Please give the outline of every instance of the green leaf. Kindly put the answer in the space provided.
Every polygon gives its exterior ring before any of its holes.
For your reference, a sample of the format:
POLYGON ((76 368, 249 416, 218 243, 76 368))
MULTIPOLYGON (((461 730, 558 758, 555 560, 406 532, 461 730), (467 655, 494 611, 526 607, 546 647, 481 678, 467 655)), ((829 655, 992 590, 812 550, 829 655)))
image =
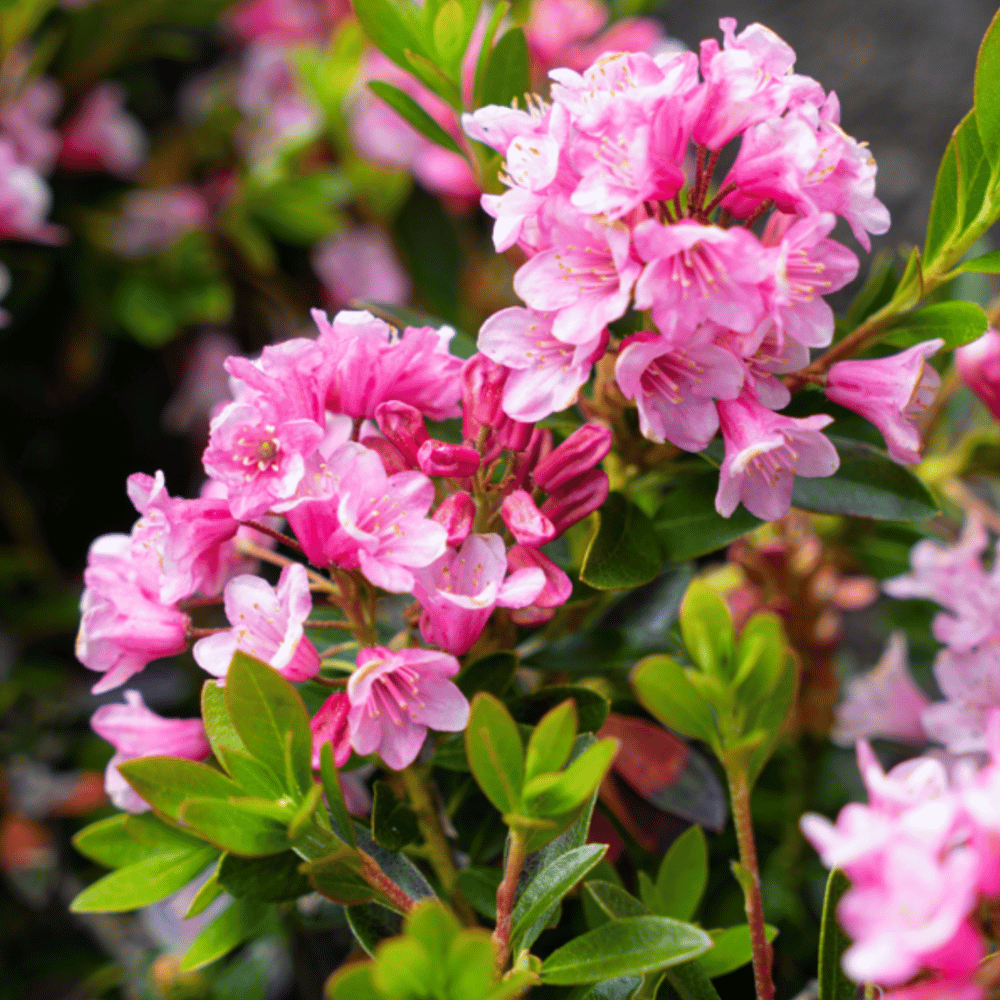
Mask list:
POLYGON ((493 9, 483 37, 479 54, 477 58, 473 92, 474 96, 474 107, 478 108, 489 102, 483 101, 483 91, 489 58, 493 48, 493 42, 500 25, 510 8, 510 4, 502 0, 493 9))
POLYGON ((992 251, 964 262, 960 265, 959 270, 963 272, 980 273, 1000 273, 1000 250, 992 251))
POLYGON ((410 65, 405 54, 407 49, 419 50, 420 44, 415 28, 406 12, 409 5, 406 0, 360 0, 354 7, 355 14, 368 37, 377 48, 405 70, 410 70, 410 65))
POLYGON ((993 19, 981 43, 976 66, 974 111, 987 156, 993 164, 1000 164, 1000 14, 996 14, 993 19))
POLYGON ((864 443, 829 435, 840 456, 840 467, 832 477, 810 479, 796 476, 791 505, 816 513, 857 516, 881 520, 912 521, 923 522, 937 515, 938 507, 926 488, 912 472, 892 461, 884 451, 864 443))
POLYGON ((604 696, 589 688, 578 685, 549 685, 529 694, 520 697, 513 701, 510 707, 513 715, 518 722, 532 725, 538 723, 545 713, 569 697, 575 702, 578 718, 577 723, 579 732, 597 732, 606 720, 610 710, 610 704, 604 696))
POLYGON ((857 987, 845 974, 842 967, 842 955, 851 942, 838 923, 836 913, 840 899, 851 886, 847 878, 838 868, 830 872, 826 887, 821 921, 818 966, 819 1000, 853 1000, 857 987))
POLYGON ((384 994, 375 988, 372 978, 374 962, 357 962, 345 965, 336 971, 328 981, 325 988, 327 1000, 385 1000, 384 994))
POLYGON ((449 997, 453 1000, 489 1000, 492 996, 499 1000, 513 1000, 523 994, 525 987, 523 983, 497 987, 496 976, 496 948, 488 931, 479 928, 462 930, 450 944, 446 967, 449 997))
POLYGON ((631 684, 642 706, 662 723, 691 738, 699 739, 716 748, 720 745, 716 721, 708 702, 691 682, 685 669, 672 658, 661 655, 653 655, 639 662, 631 675, 631 684))
POLYGON ((586 801, 598 788, 610 767, 619 747, 618 740, 603 738, 590 747, 558 775, 540 775, 525 784, 523 796, 530 815, 545 818, 560 818, 582 807, 586 801))
POLYGON ((764 765, 770 756, 795 697, 798 676, 798 672, 791 657, 787 657, 784 663, 781 676, 770 696, 763 702, 755 715, 749 719, 749 726, 761 735, 760 744, 747 755, 748 782, 752 787, 764 765))
POLYGON ((359 875, 360 863, 358 856, 340 853, 331 859, 312 862, 301 867, 316 890, 328 898, 345 906, 356 905, 380 898, 380 894, 359 875))
POLYGON ((210 877, 204 882, 195 895, 184 915, 185 919, 189 919, 199 915, 209 908, 218 898, 224 894, 224 890, 217 880, 218 871, 227 856, 224 852, 219 857, 216 865, 210 877))
POLYGON ((331 744, 328 740, 321 748, 320 754, 322 782, 329 811, 339 836, 352 848, 356 848, 357 844, 354 831, 354 825, 345 805, 338 772, 335 766, 331 744))
POLYGON ((243 789, 223 773, 205 764, 178 757, 151 756, 132 759, 119 765, 119 772, 129 783, 136 793, 148 802, 155 810, 176 820, 183 802, 193 798, 226 798, 243 794, 243 789))
POLYGON ((632 896, 620 886, 603 880, 593 880, 584 884, 584 890, 594 901, 607 917, 613 920, 650 915, 649 908, 632 896))
MULTIPOLYGON (((417 131, 436 144, 461 156, 465 156, 456 142, 416 101, 404 92, 383 81, 369 81, 368 86, 374 93, 384 101, 417 131)), ((458 7, 457 0, 450 0, 446 7, 458 7)))
POLYGON ((92 823, 77 833, 72 839, 72 843, 78 852, 107 868, 116 868, 131 864, 148 856, 148 849, 126 833, 125 825, 128 815, 122 812, 109 818, 92 823))
POLYGON ((308 715, 297 691, 274 668, 238 650, 234 656, 226 678, 226 696, 230 717, 250 753, 277 775, 286 775, 286 733, 291 733, 292 787, 286 788, 293 796, 300 797, 313 785, 311 762, 312 754, 312 736, 308 715))
POLYGON ((214 860, 218 852, 211 846, 204 845, 184 851, 156 854, 113 871, 87 888, 74 899, 70 907, 73 912, 112 912, 134 910, 158 901, 187 885, 214 860))
POLYGON ((223 956, 256 933, 267 915, 266 905, 256 901, 245 899, 236 900, 213 920, 195 939, 181 960, 180 969, 184 971, 194 971, 204 967, 223 956))
POLYGON ((724 547, 764 523, 740 506, 728 520, 718 514, 714 506, 718 483, 718 473, 710 468, 685 477, 667 496, 654 515, 654 527, 666 560, 672 562, 681 562, 704 555, 724 547))
POLYGON ((517 902, 512 915, 511 951, 515 956, 524 948, 530 948, 548 924, 560 901, 603 857, 607 850, 607 845, 589 844, 568 852, 537 874, 524 890, 517 902))
POLYGON ((399 935, 403 929, 403 919, 401 915, 374 902, 366 902, 348 906, 344 909, 347 921, 357 941, 369 956, 373 956, 377 945, 383 940, 399 935))
POLYGON ((376 953, 372 980, 383 996, 405 998, 428 997, 433 995, 432 990, 443 970, 435 968, 433 960, 427 950, 419 941, 404 935, 384 941, 376 953))
POLYGON ((301 860, 293 851, 287 851, 282 854, 263 858, 243 858, 227 854, 223 859, 216 877, 220 885, 235 897, 247 897, 266 902, 280 902, 297 898, 312 892, 312 887, 307 877, 299 872, 301 860))
POLYGON ((953 134, 947 146, 938 170, 929 217, 924 249, 924 258, 928 264, 934 260, 948 244, 949 239, 958 227, 960 217, 959 198, 959 174, 957 142, 953 134))
POLYGON ((466 753, 470 768, 484 794, 501 813, 512 813, 519 805, 524 777, 524 754, 519 731, 515 722, 503 704, 493 695, 479 693, 473 698, 468 725, 465 732, 466 753))
POLYGON ((247 857, 254 857, 283 853, 290 848, 286 825, 276 820, 260 815, 243 805, 216 799, 192 799, 186 801, 181 808, 179 817, 221 850, 247 857))
POLYGON ((496 921, 496 894, 504 872, 499 868, 471 866, 458 872, 458 885, 463 895, 476 912, 492 921, 496 921))
POLYGON ((658 905, 653 912, 681 920, 690 920, 696 911, 707 886, 708 876, 708 854, 704 834, 699 826, 694 825, 674 841, 661 863, 656 882, 656 898, 658 905))
POLYGON ((522 100, 531 89, 531 81, 528 49, 523 30, 519 28, 511 28, 499 39, 488 58, 481 88, 481 105, 491 105, 510 106, 514 99, 522 100))
POLYGON ((220 747, 219 752, 219 761, 225 769, 241 787, 245 795, 271 799, 279 799, 285 795, 284 782, 280 776, 275 774, 266 766, 244 752, 220 747))
POLYGON ((907 348, 930 339, 939 338, 945 340, 945 349, 955 348, 976 339, 984 333, 988 325, 986 314, 978 304, 965 301, 953 300, 931 304, 904 315, 890 327, 883 341, 896 347, 907 348))
POLYGON ((214 754, 221 764, 225 765, 220 756, 220 750, 224 748, 247 754, 247 749, 233 724, 226 701, 225 688, 214 679, 209 679, 202 685, 201 700, 202 719, 206 733, 214 754))
POLYGON ((437 900, 422 902, 408 914, 406 920, 406 933, 420 942, 434 959, 443 965, 448 964, 448 954, 455 939, 461 931, 461 927, 453 913, 437 900))
POLYGON ((576 703, 572 698, 568 698, 545 714, 534 729, 528 743, 525 760, 525 780, 529 780, 539 774, 559 771, 566 763, 572 750, 577 732, 578 721, 576 703))
POLYGON ((712 947, 711 938, 701 929, 669 918, 654 916, 637 916, 613 921, 572 940, 554 952, 543 962, 541 974, 543 983, 554 985, 574 985, 580 983, 594 983, 607 979, 650 972, 691 960, 712 947))
POLYGON ((769 695, 780 678, 788 652, 784 630, 780 619, 772 613, 760 613, 752 616, 744 627, 739 640, 735 656, 736 668, 737 702, 742 711, 754 710, 769 695))
POLYGON ((610 494, 598 514, 598 523, 590 538, 580 571, 580 579, 591 586, 600 589, 620 589, 637 587, 654 579, 661 570, 660 546, 654 527, 645 513, 621 493, 615 492, 610 494))
POLYGON ((709 952, 694 961, 675 966, 665 971, 665 978, 677 995, 678 1000, 720 1000, 719 995, 702 965, 702 960, 713 952, 709 952))
POLYGON ((507 651, 498 651, 479 658, 466 665, 455 679, 455 683, 466 697, 470 698, 479 692, 485 692, 501 697, 509 687, 519 664, 519 657, 515 653, 507 651))
POLYGON ((627 976, 606 980, 589 987, 583 987, 578 990, 574 990, 570 995, 571 1000, 629 1000, 643 981, 640 976, 627 976))
POLYGON ((397 851, 419 839, 419 829, 416 813, 408 803, 396 796, 387 782, 377 780, 374 785, 373 804, 371 818, 371 831, 375 842, 388 850, 397 851))
POLYGON ((989 192, 991 179, 991 166, 985 154, 975 115, 971 111, 962 121, 955 133, 959 166, 959 191, 961 219, 962 243, 966 245, 979 235, 980 219, 989 192))
POLYGON ((456 0, 448 0, 439 9, 434 19, 433 30, 434 46, 442 63, 454 77, 459 66, 473 25, 467 23, 461 4, 456 0))
POLYGON ((416 901, 436 898, 432 887, 421 872, 405 853, 387 851, 374 842, 365 827, 355 823, 355 831, 358 847, 373 858, 386 876, 416 901))
POLYGON ((690 585, 682 603, 679 621, 685 646, 692 660, 706 673, 727 681, 733 677, 733 655, 735 636, 732 619, 725 601, 701 580, 695 580, 690 585))
MULTIPOLYGON (((713 949, 700 957, 697 961, 711 979, 724 975, 752 961, 752 946, 749 926, 744 924, 719 931, 709 931, 715 943, 713 949)), ((777 928, 765 924, 765 934, 768 941, 773 941, 777 935, 777 928)))

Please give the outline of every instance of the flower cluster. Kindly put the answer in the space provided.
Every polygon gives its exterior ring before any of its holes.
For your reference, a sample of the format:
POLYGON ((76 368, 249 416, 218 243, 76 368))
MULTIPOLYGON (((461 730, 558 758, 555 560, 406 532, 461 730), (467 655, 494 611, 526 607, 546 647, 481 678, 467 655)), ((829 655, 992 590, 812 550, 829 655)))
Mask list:
POLYGON ((992 760, 980 771, 959 764, 950 776, 942 762, 928 756, 909 760, 885 773, 866 742, 857 743, 859 767, 869 795, 869 804, 851 803, 842 810, 835 824, 813 813, 802 817, 801 828, 827 866, 841 868, 853 883, 838 907, 838 920, 854 942, 844 955, 845 970, 856 982, 905 987, 890 994, 896 1000, 977 1000, 985 995, 975 973, 987 947, 979 915, 994 911, 1000 888, 997 846, 1000 840, 1000 712, 991 714, 986 741, 992 760), (905 986, 920 973, 921 980, 905 986))
MULTIPOLYGON (((791 398, 777 375, 798 372, 809 364, 809 349, 831 344, 834 313, 823 297, 854 279, 859 263, 854 253, 829 237, 839 215, 863 245, 889 227, 888 213, 874 195, 876 165, 865 148, 839 128, 839 102, 813 79, 793 73, 794 51, 771 31, 755 23, 737 35, 732 18, 720 21, 725 43, 704 40, 699 57, 690 52, 604 54, 582 73, 566 68, 552 70, 551 104, 534 98, 527 110, 489 106, 463 118, 466 133, 505 156, 503 195, 483 195, 482 208, 496 220, 492 236, 498 251, 518 245, 530 258, 515 275, 514 289, 526 304, 491 317, 481 332, 481 351, 510 370, 503 408, 515 420, 534 420, 568 405, 609 347, 608 327, 634 305, 648 325, 615 345, 617 386, 637 407, 643 435, 688 451, 702 451, 721 429, 726 451, 715 506, 726 517, 741 503, 760 517, 774 520, 788 510, 794 476, 830 476, 840 464, 835 448, 821 432, 833 419, 824 415, 796 418, 776 414, 791 398), (713 190, 713 174, 724 146, 739 137, 740 147, 730 171, 713 190), (760 236, 752 228, 771 212, 760 236)), ((922 361, 942 344, 931 341, 893 359, 841 363, 829 373, 828 396, 877 422, 897 462, 918 461, 920 440, 912 419, 934 393, 936 375, 922 361)))
MULTIPOLYGON (((292 682, 307 681, 320 671, 322 657, 306 630, 334 626, 373 636, 377 590, 414 596, 420 635, 429 648, 362 648, 345 692, 333 694, 314 719, 315 732, 335 745, 338 760, 377 752, 394 769, 415 759, 428 729, 462 730, 469 707, 450 679, 499 606, 520 626, 545 623, 570 596, 572 582, 541 548, 599 507, 608 494, 608 476, 597 467, 611 447, 611 432, 599 424, 585 424, 555 447, 552 432, 506 416, 501 406, 509 372, 479 353, 464 363, 448 352, 451 328, 396 328, 367 312, 341 312, 332 319, 315 309, 316 339, 298 338, 266 349, 257 361, 234 356, 225 361, 235 397, 216 408, 202 462, 209 479, 198 500, 169 497, 162 473, 129 477, 129 494, 141 516, 129 535, 107 535, 93 543, 89 558, 77 652, 83 664, 104 674, 93 690, 103 692, 121 685, 153 659, 193 649, 194 659, 207 673, 223 679, 237 650, 266 661, 292 682), (191 612, 220 595, 229 628, 194 629, 191 612), (462 443, 433 438, 425 423, 460 417, 462 443), (344 617, 310 621, 315 590, 344 617), (253 572, 260 559, 283 566, 276 587, 253 572), (306 556, 312 568, 271 551, 276 540, 306 556), (281 514, 295 537, 279 534, 281 514)), ((179 721, 172 729, 166 722, 157 746, 178 738, 174 753, 198 757, 202 746, 179 721)), ((119 755, 135 755, 138 742, 118 739, 119 755)), ((121 779, 108 778, 117 795, 121 779)))

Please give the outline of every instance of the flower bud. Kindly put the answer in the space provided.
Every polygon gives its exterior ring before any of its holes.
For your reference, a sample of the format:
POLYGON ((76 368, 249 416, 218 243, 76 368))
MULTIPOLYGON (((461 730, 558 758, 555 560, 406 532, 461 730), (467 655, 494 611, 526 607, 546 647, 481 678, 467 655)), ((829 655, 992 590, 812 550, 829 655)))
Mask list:
POLYGON ((419 467, 426 475, 432 476, 461 479, 471 476, 478 470, 480 463, 479 453, 473 448, 465 445, 458 445, 429 439, 420 446, 417 457, 419 467))
POLYGON ((325 701, 311 721, 311 726, 313 737, 313 754, 312 765, 315 770, 320 769, 321 750, 324 743, 331 743, 334 762, 338 768, 345 764, 351 753, 350 737, 347 717, 350 707, 349 696, 344 692, 336 692, 325 701))
POLYGON ((591 470, 561 486, 544 501, 540 510, 552 523, 558 536, 568 528, 599 508, 607 497, 609 492, 609 481, 607 475, 600 469, 591 470))
POLYGON ((505 498, 501 507, 501 518, 520 545, 535 546, 543 545, 555 537, 555 530, 551 521, 540 512, 530 494, 523 490, 516 490, 505 498))
POLYGON ((1000 419, 1000 333, 993 329, 989 330, 979 338, 957 349, 954 354, 956 367, 962 380, 980 399, 997 419, 1000 419))
POLYGON ((513 480, 512 484, 515 489, 523 488, 533 468, 553 450, 552 432, 548 428, 536 428, 533 431, 530 439, 525 449, 516 456, 512 466, 513 480))
POLYGON ((589 423, 578 429, 536 465, 532 474, 533 481, 548 493, 556 491, 564 484, 596 466, 610 451, 613 433, 604 425, 589 423))
POLYGON ((447 545, 451 547, 458 547, 464 542, 472 527, 475 514, 475 502, 468 492, 458 492, 445 498, 432 515, 432 519, 445 528, 447 535, 447 545))
POLYGON ((387 440, 391 442, 409 464, 408 468, 414 468, 417 464, 417 453, 420 447, 429 437, 422 414, 414 407, 405 403, 391 400, 382 403, 375 409, 375 418, 380 430, 387 440))
POLYGON ((504 448, 517 452, 521 452, 529 445, 534 429, 534 424, 517 421, 505 416, 498 429, 498 439, 504 448))
POLYGON ((543 608, 553 608, 565 604, 572 594, 572 582, 563 570, 538 549, 515 544, 509 551, 507 557, 508 571, 513 572, 517 570, 536 567, 542 570, 545 575, 545 584, 540 594, 536 597, 532 607, 543 608))
POLYGON ((478 352, 468 360, 463 367, 461 376, 463 409, 463 433, 466 439, 475 441, 480 424, 495 428, 503 417, 502 403, 503 389, 509 371, 478 352))

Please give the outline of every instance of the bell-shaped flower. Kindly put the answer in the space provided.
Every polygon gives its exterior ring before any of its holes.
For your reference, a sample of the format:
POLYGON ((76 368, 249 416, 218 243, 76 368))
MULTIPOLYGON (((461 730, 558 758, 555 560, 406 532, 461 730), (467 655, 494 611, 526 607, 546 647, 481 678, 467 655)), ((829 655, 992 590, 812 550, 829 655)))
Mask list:
POLYGON ((98 707, 91 719, 91 726, 97 734, 114 746, 116 752, 108 763, 105 774, 105 789, 109 798, 117 808, 133 813, 147 812, 150 807, 128 784, 118 771, 118 764, 140 757, 158 755, 165 755, 198 761, 209 757, 211 750, 201 719, 169 719, 161 717, 146 707, 141 694, 133 690, 125 690, 125 703, 105 704, 98 707))
POLYGON ((311 728, 313 739, 312 765, 314 770, 319 770, 321 763, 321 751, 323 744, 330 742, 335 765, 339 768, 346 763, 351 753, 351 743, 348 719, 350 701, 346 692, 335 692, 324 702, 311 721, 311 728))
POLYGON ((400 454, 410 469, 417 467, 417 458, 420 447, 430 436, 425 425, 423 415, 415 407, 396 401, 387 401, 376 407, 375 418, 381 432, 400 454))
POLYGON ((1000 419, 1000 333, 993 329, 989 330, 979 338, 956 349, 954 353, 955 365, 962 380, 979 398, 987 407, 996 419, 1000 419))
POLYGON ((899 464, 912 464, 921 461, 922 441, 916 419, 933 400, 940 383, 940 375, 925 361, 943 346, 944 340, 934 339, 916 345, 898 354, 878 359, 851 360, 835 363, 827 375, 826 394, 830 400, 858 413, 877 427, 885 439, 890 457, 899 464))
POLYGON ((352 747, 360 755, 378 754, 385 765, 394 770, 402 770, 415 760, 424 742, 428 729, 447 732, 461 732, 467 724, 470 709, 466 698, 450 679, 458 673, 460 665, 453 656, 431 650, 407 649, 395 652, 383 647, 359 650, 356 669, 348 680, 347 693, 350 703, 348 722, 352 747))
POLYGON ((755 516, 768 521, 776 520, 788 513, 795 476, 824 477, 832 475, 839 466, 839 455, 831 442, 820 431, 834 419, 826 415, 795 418, 780 415, 766 408, 745 391, 738 399, 717 402, 725 451, 715 503, 716 509, 723 517, 730 517, 740 502, 755 516))
POLYGON ((200 639, 193 648, 194 659, 203 670, 218 677, 224 677, 237 649, 268 663, 288 680, 301 681, 311 678, 319 671, 319 655, 313 643, 305 636, 303 626, 312 608, 308 576, 301 563, 283 567, 276 589, 258 576, 244 575, 229 581, 224 590, 224 606, 231 628, 200 639))
POLYGON ((449 495, 440 503, 432 515, 433 520, 445 528, 447 535, 446 545, 457 549, 468 536, 473 526, 476 510, 475 501, 469 493, 461 491, 449 495))
POLYGON ((478 348, 484 355, 510 370, 503 387, 503 410, 513 419, 524 422, 534 422, 567 408, 575 402, 580 389, 589 379, 595 363, 604 353, 610 335, 604 328, 592 340, 573 345, 557 340, 552 333, 554 315, 520 307, 509 307, 490 316, 479 329, 478 348))
POLYGON ((512 621, 520 625, 535 626, 551 620, 555 614, 555 609, 566 603, 572 595, 573 584, 565 572, 537 548, 526 545, 515 545, 508 551, 508 569, 511 573, 522 569, 539 568, 545 575, 545 585, 532 604, 522 608, 514 609, 510 612, 512 621))
POLYGON ((515 490, 504 498, 501 507, 501 518, 519 545, 534 546, 544 545, 555 537, 555 528, 551 521, 540 512, 530 494, 523 490, 515 490))
POLYGON ((624 396, 637 402, 641 432, 646 438, 661 444, 668 441, 685 450, 695 452, 703 450, 718 431, 718 414, 712 399, 734 399, 739 395, 744 379, 744 368, 739 358, 724 347, 713 342, 711 327, 706 327, 693 338, 675 339, 644 330, 623 340, 616 364, 616 380, 624 396))
POLYGON ((420 629, 425 640, 454 655, 466 654, 478 639, 495 606, 513 608, 526 607, 534 602, 546 585, 545 573, 537 567, 518 569, 508 575, 507 553, 502 539, 496 534, 470 534, 457 552, 451 549, 424 569, 415 570, 413 594, 422 606, 420 629))
POLYGON ((119 84, 104 80, 85 96, 77 110, 62 132, 62 144, 59 154, 59 165, 75 170, 104 170, 124 178, 132 175, 145 157, 147 145, 146 137, 140 122, 124 108, 125 92, 119 84))

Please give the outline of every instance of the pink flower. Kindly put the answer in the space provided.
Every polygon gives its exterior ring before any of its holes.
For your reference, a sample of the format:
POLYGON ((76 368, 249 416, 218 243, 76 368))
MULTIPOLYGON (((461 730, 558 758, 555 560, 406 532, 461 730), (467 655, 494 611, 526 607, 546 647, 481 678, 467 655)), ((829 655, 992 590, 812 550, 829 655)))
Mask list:
POLYGON ((232 628, 201 639, 193 646, 194 659, 203 670, 218 677, 225 677, 235 651, 240 650, 268 663, 289 680, 298 682, 309 679, 319 671, 320 663, 317 649, 304 634, 303 626, 312 608, 308 577, 303 565, 294 564, 283 567, 276 589, 258 576, 244 575, 229 581, 224 590, 224 609, 232 628))
MULTIPOLYGON (((544 71, 554 67, 569 65, 565 58, 572 46, 591 38, 603 28, 609 17, 607 8, 597 0, 536 0, 531 6, 529 18, 525 26, 525 35, 531 52, 544 71)), ((582 67, 570 66, 575 70, 582 67)))
POLYGON ((512 306, 489 317, 481 327, 478 342, 479 350, 497 363, 511 369, 503 388, 503 411, 518 421, 533 422, 565 409, 574 403, 580 389, 589 379, 595 362, 604 354, 609 336, 607 329, 601 331, 591 340, 574 346, 559 341, 552 334, 553 316, 529 309, 512 306))
POLYGON ((464 542, 472 528, 476 511, 475 502, 468 492, 458 492, 449 495, 440 503, 432 515, 432 519, 444 527, 447 533, 446 545, 455 549, 464 542))
POLYGON ((955 364, 962 381, 975 393, 997 419, 1000 419, 1000 334, 995 329, 990 329, 977 340, 959 347, 954 353, 955 364))
POLYGON ((539 457, 533 465, 531 476, 534 483, 542 489, 551 494, 594 469, 610 452, 613 436, 609 428, 597 423, 588 423, 577 429, 556 448, 539 457))
POLYGON ((554 609, 566 603, 572 595, 573 584, 565 572, 543 553, 536 548, 522 545, 515 545, 508 551, 508 570, 513 573, 519 570, 534 568, 540 569, 545 574, 545 585, 532 604, 526 607, 511 610, 511 619, 518 624, 531 626, 541 624, 551 619, 555 613, 554 609))
POLYGON ((186 649, 190 619, 181 611, 160 601, 161 572, 155 547, 143 537, 150 529, 145 526, 133 535, 105 535, 95 540, 88 554, 88 567, 84 574, 85 589, 81 598, 81 620, 76 642, 76 656, 87 668, 105 673, 91 690, 96 694, 118 687, 152 660, 181 653, 186 649))
POLYGON ((460 479, 465 479, 475 474, 480 465, 480 456, 476 449, 466 445, 461 445, 429 439, 422 444, 418 453, 418 465, 425 474, 430 476, 460 479))
POLYGON ((592 469, 554 489, 540 507, 540 512, 552 522, 556 538, 574 524, 588 516, 599 508, 607 498, 610 488, 607 474, 601 469, 592 469))
POLYGON ((718 413, 712 399, 734 399, 739 395, 744 379, 743 365, 731 352, 713 342, 711 327, 705 326, 692 338, 675 339, 646 331, 629 336, 623 341, 616 364, 616 379, 623 394, 637 403, 641 433, 648 439, 660 443, 668 441, 685 450, 695 452, 703 450, 715 435, 719 425, 718 413))
POLYGON ((178 186, 174 187, 132 191, 122 200, 121 213, 113 226, 110 238, 110 246, 124 257, 132 258, 161 253, 171 248, 188 232, 204 228, 208 220, 208 207, 200 193, 192 187, 178 186))
POLYGON ((355 417, 374 417, 376 408, 387 399, 408 403, 433 421, 459 416, 461 359, 449 354, 448 345, 455 332, 452 328, 407 327, 401 333, 367 312, 339 312, 331 323, 322 310, 312 310, 312 316, 320 331, 319 344, 334 364, 326 401, 329 410, 355 417))
POLYGON ((348 4, 342 0, 247 0, 228 10, 223 19, 246 43, 264 40, 286 45, 307 41, 326 43, 335 25, 349 10, 348 4))
POLYGON ((911 464, 921 461, 922 442, 916 419, 932 401, 940 384, 940 375, 925 361, 943 346, 944 340, 934 339, 914 346, 898 354, 879 359, 843 361, 832 365, 827 376, 826 393, 830 400, 858 413, 875 425, 885 438, 890 457, 899 464, 911 464))
POLYGON ((118 765, 132 759, 146 756, 165 755, 198 761, 207 758, 211 752, 201 719, 166 719, 147 709, 139 691, 125 690, 125 704, 105 704, 97 708, 91 720, 91 726, 97 734, 114 746, 116 752, 107 765, 105 776, 105 789, 110 799, 117 808, 133 813, 147 812, 150 807, 118 773, 118 765))
POLYGON ((412 292, 410 279, 400 262, 390 242, 382 230, 371 226, 367 226, 343 231, 321 242, 314 249, 310 260, 334 307, 344 307, 356 300, 366 300, 394 304, 403 304, 409 301, 412 292))
POLYGON ((652 308, 654 321, 665 336, 686 335, 706 319, 734 331, 748 333, 756 327, 764 313, 764 303, 759 286, 769 274, 768 253, 753 234, 739 227, 724 229, 687 220, 666 227, 652 218, 635 226, 633 237, 639 256, 647 263, 635 286, 635 304, 638 309, 652 308))
POLYGON ((347 694, 350 701, 348 720, 352 747, 361 756, 378 753, 384 763, 393 770, 401 770, 415 761, 429 729, 448 732, 461 732, 467 724, 469 712, 467 699, 450 679, 459 672, 459 663, 453 656, 423 649, 405 649, 397 653, 383 647, 359 650, 356 669, 348 681, 347 694))
POLYGON ((59 161, 62 166, 76 170, 104 170, 122 177, 130 177, 145 157, 147 144, 145 134, 138 120, 124 109, 125 90, 116 83, 105 81, 89 92, 63 131, 59 161))
POLYGON ((534 602, 546 585, 545 573, 539 568, 517 569, 507 577, 507 553, 502 539, 496 534, 470 534, 457 552, 449 550, 428 567, 414 571, 415 584, 413 594, 423 607, 419 628, 425 640, 454 655, 462 655, 472 647, 482 631, 495 606, 515 608, 528 606, 534 602))
POLYGON ((832 475, 839 466, 839 456, 833 445, 820 431, 833 421, 827 414, 795 419, 774 413, 746 393, 736 399, 717 403, 725 446, 725 453, 715 505, 722 517, 730 517, 740 502, 754 515, 764 520, 777 520, 789 511, 795 475, 823 477, 832 475))
POLYGON ((381 404, 376 408, 375 417, 379 429, 388 441, 398 452, 407 468, 413 469, 417 466, 419 449, 430 437, 420 411, 406 403, 388 401, 381 404))
POLYGON ((51 193, 46 183, 33 169, 18 162, 13 145, 0 136, 0 239, 23 239, 43 243, 58 243, 64 240, 64 229, 45 222, 51 203, 51 193))
MULTIPOLYGON (((42 175, 47 175, 55 165, 60 149, 60 137, 51 125, 62 103, 61 88, 52 77, 41 76, 29 82, 19 81, 20 92, 0 108, 0 134, 12 143, 15 149, 17 161, 42 175)), ((23 57, 23 53, 15 53, 5 66, 5 74, 10 72, 23 57)))
POLYGON ((544 545, 555 537, 555 528, 551 521, 540 512, 530 494, 523 490, 515 490, 504 498, 501 507, 501 518, 519 545, 536 546, 544 545))
POLYGON ((850 682, 845 699, 837 708, 837 720, 833 738, 842 745, 854 744, 859 739, 880 736, 894 740, 924 744, 927 737, 921 722, 921 714, 931 702, 914 680, 909 670, 905 635, 897 632, 893 634, 880 661, 871 672, 850 682))
POLYGON ((934 665, 934 672, 939 688, 947 700, 929 705, 924 711, 922 717, 923 726, 929 736, 945 745, 952 753, 961 754, 987 750, 986 725, 987 715, 991 709, 1000 708, 1000 642, 994 639, 968 651, 940 650, 934 665))
POLYGON ((351 755, 351 744, 348 720, 350 701, 347 692, 335 692, 325 701, 311 721, 311 727, 313 738, 313 748, 312 765, 315 770, 319 770, 321 761, 321 750, 324 743, 331 743, 334 762, 338 768, 343 766, 351 755))

